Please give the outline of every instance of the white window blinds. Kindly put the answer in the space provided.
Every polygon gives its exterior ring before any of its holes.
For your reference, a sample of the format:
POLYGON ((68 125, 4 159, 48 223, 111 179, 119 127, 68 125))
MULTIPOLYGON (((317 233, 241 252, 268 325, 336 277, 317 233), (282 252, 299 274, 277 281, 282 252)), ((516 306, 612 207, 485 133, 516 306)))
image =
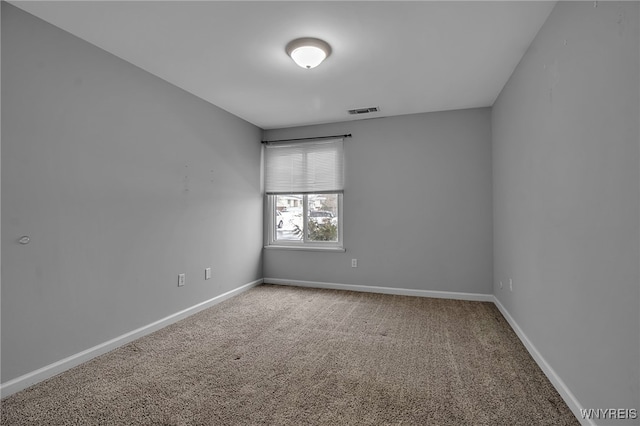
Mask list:
POLYGON ((343 139, 333 139, 329 140, 306 142, 265 145, 265 189, 268 194, 280 194, 334 193, 343 191, 343 139))

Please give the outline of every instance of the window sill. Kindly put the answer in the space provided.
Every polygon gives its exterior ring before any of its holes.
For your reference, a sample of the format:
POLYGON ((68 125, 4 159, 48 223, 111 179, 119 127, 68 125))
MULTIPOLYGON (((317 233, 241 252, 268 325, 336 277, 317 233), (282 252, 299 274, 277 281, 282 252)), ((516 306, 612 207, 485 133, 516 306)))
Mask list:
POLYGON ((273 250, 283 250, 304 251, 327 252, 345 252, 346 250, 342 247, 333 246, 329 247, 313 246, 304 246, 282 245, 268 245, 263 247, 264 249, 273 250))

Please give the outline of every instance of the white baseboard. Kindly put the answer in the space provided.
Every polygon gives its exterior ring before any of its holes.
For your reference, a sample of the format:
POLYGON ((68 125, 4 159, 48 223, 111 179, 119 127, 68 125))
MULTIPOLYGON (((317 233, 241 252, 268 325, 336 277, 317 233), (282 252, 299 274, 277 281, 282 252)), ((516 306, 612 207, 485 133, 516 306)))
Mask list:
POLYGON ((195 305, 125 334, 63 359, 34 371, 1 384, 0 385, 0 394, 3 398, 56 375, 96 357, 178 321, 221 302, 260 284, 264 281, 260 279, 195 305))
POLYGON ((584 408, 570 390, 544 358, 507 310, 495 296, 493 296, 493 301, 516 334, 522 342, 532 357, 544 373, 563 399, 576 418, 585 426, 596 426, 592 419, 583 419, 580 410, 584 408))
POLYGON ((303 287, 316 288, 356 291, 408 296, 439 298, 473 301, 482 301, 493 302, 493 294, 488 294, 453 292, 426 290, 382 287, 320 282, 295 280, 272 278, 264 278, 264 284, 274 284, 303 287))

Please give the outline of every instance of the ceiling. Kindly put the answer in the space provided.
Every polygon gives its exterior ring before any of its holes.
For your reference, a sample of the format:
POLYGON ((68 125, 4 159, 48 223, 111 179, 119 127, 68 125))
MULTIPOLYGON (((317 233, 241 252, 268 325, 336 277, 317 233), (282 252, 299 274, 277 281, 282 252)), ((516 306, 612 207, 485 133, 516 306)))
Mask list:
POLYGON ((491 106, 555 4, 544 1, 473 1, 469 2, 397 1, 320 1, 277 2, 269 1, 139 1, 9 1, 14 5, 83 39, 175 85, 264 129, 435 111, 491 106), (316 69, 300 69, 285 53, 286 43, 298 37, 324 38, 332 47, 332 55, 316 69), (348 115, 348 109, 378 106, 379 112, 358 116, 348 115))

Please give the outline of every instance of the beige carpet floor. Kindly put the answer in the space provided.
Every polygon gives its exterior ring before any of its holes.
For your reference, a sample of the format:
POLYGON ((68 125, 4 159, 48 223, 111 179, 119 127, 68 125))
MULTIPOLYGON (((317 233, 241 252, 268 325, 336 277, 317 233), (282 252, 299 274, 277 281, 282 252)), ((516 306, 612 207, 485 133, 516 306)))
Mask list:
POLYGON ((578 425, 578 422, 492 303, 474 302, 263 285, 224 302, 2 400, 1 419, 3 425, 400 425, 578 425))

